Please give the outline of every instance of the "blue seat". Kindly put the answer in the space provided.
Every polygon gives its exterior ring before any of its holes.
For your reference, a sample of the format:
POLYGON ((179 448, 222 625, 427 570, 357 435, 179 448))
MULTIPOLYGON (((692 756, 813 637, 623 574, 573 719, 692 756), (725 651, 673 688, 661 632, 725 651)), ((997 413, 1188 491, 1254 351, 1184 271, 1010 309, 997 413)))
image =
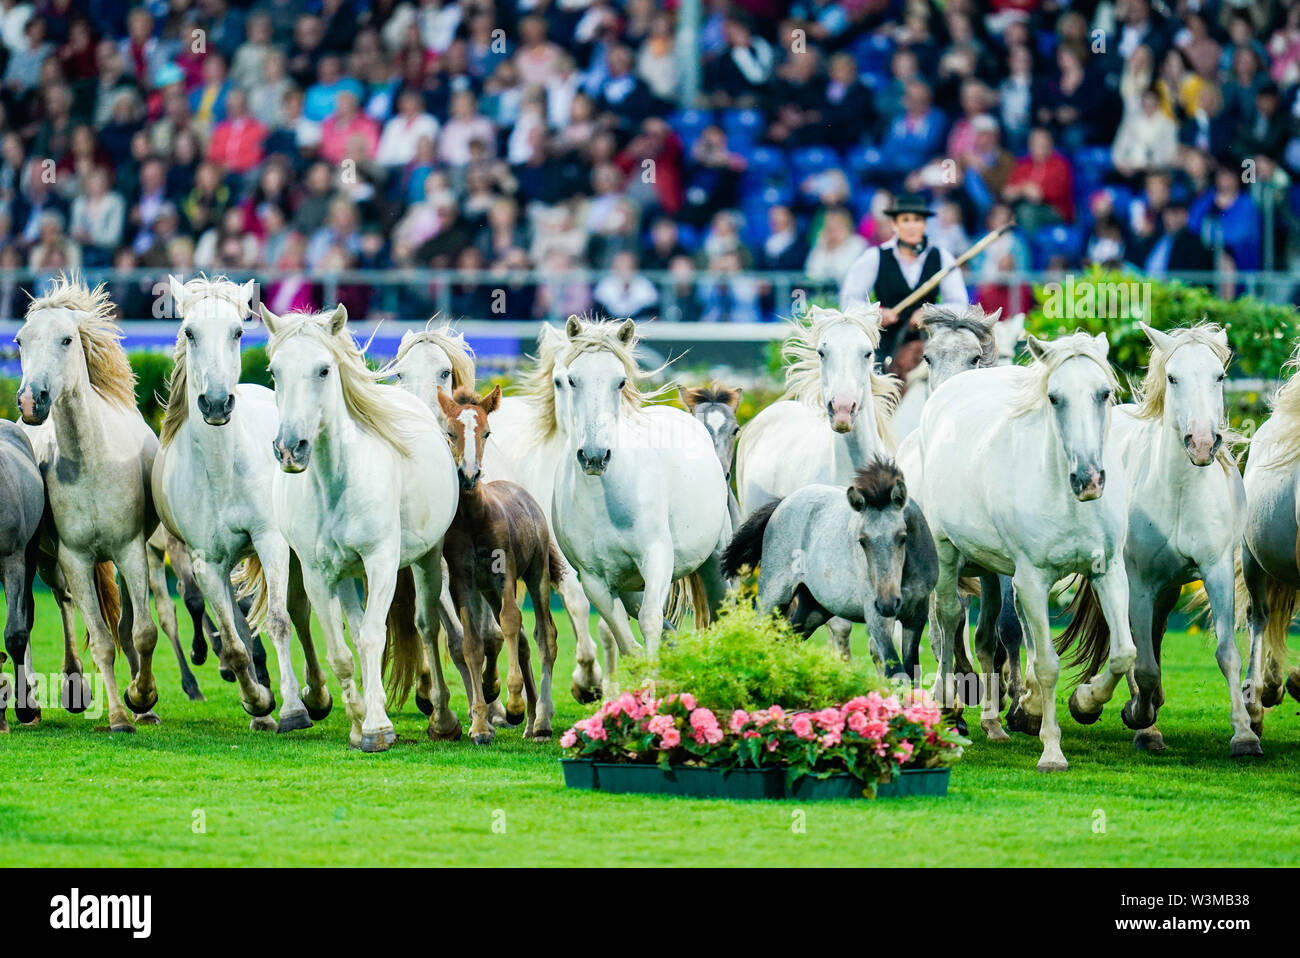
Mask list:
POLYGON ((748 165, 745 174, 745 184, 747 188, 757 189, 773 182, 788 183, 791 178, 784 153, 780 149, 764 146, 754 146, 747 154, 748 165))
POLYGON ((1101 184, 1107 175, 1114 171, 1110 148, 1101 146, 1081 147, 1072 157, 1075 178, 1076 182, 1085 181, 1093 186, 1101 184))
POLYGON ((715 121, 711 111, 695 109, 687 109, 676 112, 669 117, 669 123, 682 139, 686 149, 689 151, 704 129, 715 121))
POLYGON ((747 198, 743 203, 741 212, 744 220, 741 232, 741 236, 746 244, 751 247, 757 247, 761 245, 768 235, 768 227, 767 214, 771 204, 765 201, 762 196, 747 198))
POLYGON ((1077 227, 1062 224, 1041 227, 1033 234, 1030 246, 1035 269, 1044 269, 1052 256, 1066 256, 1072 264, 1077 261, 1082 249, 1082 233, 1077 227))
POLYGON ((892 38, 884 34, 869 33, 859 38, 852 46, 850 50, 863 73, 872 74, 879 77, 888 76, 890 71, 890 61, 895 49, 895 44, 892 38))
POLYGON ((816 146, 797 148, 790 150, 790 162, 792 175, 795 181, 799 182, 808 177, 843 165, 840 155, 833 149, 816 146))
POLYGON ((890 173, 886 166, 883 154, 877 146, 868 145, 850 150, 848 156, 848 170, 852 180, 860 184, 865 184, 877 182, 888 177, 890 173))
POLYGON ((749 108, 725 110, 722 115, 722 127, 727 136, 729 146, 733 148, 749 146, 757 142, 764 132, 766 125, 764 115, 758 110, 749 108))
POLYGON ((700 231, 694 226, 687 223, 677 222, 679 240, 681 244, 689 253, 693 254, 697 252, 701 243, 700 231))

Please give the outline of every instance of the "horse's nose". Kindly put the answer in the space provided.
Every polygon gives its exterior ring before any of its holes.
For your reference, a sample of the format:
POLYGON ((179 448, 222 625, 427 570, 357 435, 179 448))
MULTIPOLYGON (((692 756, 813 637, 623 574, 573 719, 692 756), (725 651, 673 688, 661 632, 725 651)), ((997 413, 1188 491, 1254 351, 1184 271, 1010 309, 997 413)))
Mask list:
POLYGON ((876 610, 882 617, 889 618, 895 617, 901 609, 902 602, 901 596, 897 596, 886 597, 878 596, 874 602, 876 610))
POLYGON ((282 469, 287 472, 300 472, 306 467, 306 463, 310 453, 310 442, 306 439, 293 440, 292 437, 284 439, 278 437, 273 443, 274 454, 282 469))
POLYGON ((224 424, 229 421, 235 401, 235 396, 233 392, 219 391, 211 391, 200 394, 197 398, 196 402, 199 412, 207 423, 217 425, 224 424))
POLYGON ((828 402, 827 409, 831 422, 832 428, 837 432, 847 432, 852 430, 858 411, 859 405, 856 399, 837 397, 828 402))
POLYGON ((588 475, 597 475, 602 473, 609 463, 612 453, 610 449, 587 448, 583 447, 577 450, 577 457, 579 464, 588 475))
POLYGON ((1089 466, 1080 468, 1070 474, 1070 484, 1073 492, 1079 501, 1088 501, 1100 498, 1104 489, 1105 481, 1105 470, 1089 466))
POLYGON ((19 390, 18 398, 21 416, 24 421, 30 424, 41 424, 48 415, 50 404, 50 395, 47 387, 34 387, 29 385, 19 390))
POLYGON ((1184 437, 1184 444, 1192 463, 1198 466, 1205 466, 1211 463, 1222 445, 1222 436, 1217 428, 1193 427, 1184 437))

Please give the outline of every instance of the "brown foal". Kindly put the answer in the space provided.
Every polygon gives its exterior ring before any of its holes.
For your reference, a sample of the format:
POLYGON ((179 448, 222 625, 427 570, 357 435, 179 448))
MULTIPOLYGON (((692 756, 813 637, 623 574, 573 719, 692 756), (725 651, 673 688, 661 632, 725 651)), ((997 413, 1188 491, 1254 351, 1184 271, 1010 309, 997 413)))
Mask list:
POLYGON ((504 480, 480 482, 482 454, 490 429, 488 418, 500 401, 500 387, 481 397, 463 388, 452 397, 439 387, 438 399, 459 474, 461 487, 458 510, 444 541, 444 557, 449 568, 451 594, 464 631, 464 653, 471 684, 471 739, 477 744, 489 744, 494 736, 483 688, 485 646, 470 613, 470 601, 477 592, 496 612, 508 655, 506 715, 509 724, 519 724, 527 713, 526 738, 550 739, 553 719, 552 672, 557 652, 556 629, 549 608, 553 581, 563 566, 541 507, 520 485, 504 480), (534 606, 536 620, 534 638, 542 657, 542 678, 539 696, 528 657, 518 597, 518 582, 523 581, 534 606))

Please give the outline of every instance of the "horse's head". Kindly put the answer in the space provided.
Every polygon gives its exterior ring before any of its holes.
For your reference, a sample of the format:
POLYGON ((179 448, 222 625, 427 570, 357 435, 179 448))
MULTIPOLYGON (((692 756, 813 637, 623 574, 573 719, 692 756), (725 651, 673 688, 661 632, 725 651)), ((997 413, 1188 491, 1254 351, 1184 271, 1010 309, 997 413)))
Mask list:
POLYGON ((1142 328, 1154 347, 1150 366, 1157 371, 1163 366, 1165 382, 1151 384, 1151 388, 1164 388, 1163 418, 1176 430, 1192 464, 1204 467, 1213 462, 1223 443, 1224 400, 1223 389, 1226 373, 1224 356, 1228 354, 1227 335, 1222 329, 1207 329, 1202 336, 1192 330, 1179 330, 1171 335, 1143 324, 1142 328))
POLYGON ((273 341, 270 351, 270 370, 274 379, 276 402, 280 420, 279 430, 273 442, 274 454, 284 472, 301 473, 309 464, 313 446, 325 424, 344 413, 342 388, 339 375, 339 351, 330 348, 325 337, 339 335, 347 319, 346 309, 340 304, 331 315, 328 332, 314 325, 314 320, 307 318, 280 319, 263 306, 262 314, 273 341), (300 333, 277 343, 278 334, 301 327, 300 333), (299 327, 285 327, 289 323, 297 323, 299 327))
POLYGON ((1079 502, 1100 498, 1105 486, 1104 445, 1109 423, 1110 408, 1114 395, 1114 379, 1107 361, 1108 342, 1103 332, 1095 337, 1077 334, 1052 342, 1044 342, 1031 335, 1028 340, 1030 353, 1046 366, 1044 388, 1052 422, 1061 444, 1068 466, 1070 487, 1079 502))
POLYGON ((987 316, 979 306, 957 308, 928 306, 922 309, 923 330, 925 338, 924 357, 929 369, 929 387, 931 392, 953 376, 971 369, 995 365, 998 355, 993 331, 1001 315, 1000 309, 987 316))
POLYGON ((412 342, 401 358, 393 364, 392 369, 394 382, 414 395, 431 408, 437 408, 439 390, 453 390, 453 369, 451 359, 441 346, 428 340, 417 340, 412 342))
POLYGON ((839 434, 854 431, 858 415, 864 410, 872 408, 872 387, 871 376, 876 356, 876 343, 865 329, 856 323, 842 322, 829 325, 819 338, 816 349, 820 365, 821 394, 833 430, 839 434))
POLYGON ((678 392, 682 402, 695 418, 701 422, 708 431, 715 447, 715 451, 723 467, 726 479, 730 480, 733 458, 740 429, 735 413, 744 392, 740 387, 717 389, 707 387, 693 388, 680 387, 678 392))
POLYGON ((479 482, 485 443, 490 434, 489 416, 498 406, 501 396, 500 386, 479 398, 470 390, 458 390, 453 398, 442 388, 437 389, 436 398, 447 425, 447 435, 459 473, 461 489, 473 490, 479 482))
POLYGON ((903 475, 893 462, 878 459, 870 465, 859 470, 846 492, 850 506, 861 519, 858 538, 867 561, 876 612, 887 619, 899 613, 902 603, 902 579, 906 553, 907 531, 905 512, 907 493, 903 475))
MULTIPOLYGON (((571 426, 570 436, 575 444, 578 463, 587 475, 598 476, 608 467, 613 454, 624 390, 628 386, 629 374, 626 362, 610 348, 587 348, 569 357, 565 379, 568 386, 568 416, 571 426)), ((635 338, 635 323, 630 318, 617 327, 615 338, 624 347, 630 348, 635 338)), ((571 343, 583 335, 583 323, 576 317, 571 316, 565 331, 571 343)), ((557 404, 557 420, 563 415, 557 404)))
POLYGON ((251 311, 255 284, 252 280, 241 286, 228 285, 237 291, 233 297, 223 294, 227 284, 221 281, 189 289, 174 276, 169 276, 170 291, 177 314, 181 319, 180 334, 183 338, 186 354, 186 373, 187 399, 206 423, 217 426, 230 422, 242 369, 240 346, 245 318, 251 311))
POLYGON ((74 391, 87 377, 87 361, 80 334, 81 314, 74 309, 51 307, 31 310, 15 339, 19 347, 22 376, 17 398, 22 419, 26 424, 37 425, 45 422, 54 403, 64 391, 74 391))

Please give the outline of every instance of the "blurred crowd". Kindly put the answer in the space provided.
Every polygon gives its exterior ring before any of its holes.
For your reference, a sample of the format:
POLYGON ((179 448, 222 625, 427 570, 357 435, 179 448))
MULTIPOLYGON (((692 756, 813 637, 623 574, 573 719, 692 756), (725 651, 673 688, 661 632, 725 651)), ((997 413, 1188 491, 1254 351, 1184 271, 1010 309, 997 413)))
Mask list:
MULTIPOLYGON (((790 311, 765 273, 799 273, 831 290, 861 251, 891 235, 883 210, 899 190, 928 193, 937 207, 930 237, 955 252, 1013 218, 1019 224, 970 265, 969 283, 986 305, 1028 304, 1029 291, 1008 282, 1009 272, 1102 263, 1149 272, 1287 270, 1297 260, 1300 150, 1300 0, 987 0, 704 0, 697 50, 679 51, 677 0, 0 0, 0 268, 48 273, 67 267, 283 274, 262 291, 274 311, 321 305, 324 278, 350 270, 451 268, 467 277, 445 289, 419 278, 392 286, 345 282, 332 292, 356 315, 425 316, 439 302, 470 318, 531 318, 599 308, 612 314, 710 321, 755 321, 790 311), (686 61, 702 65, 699 100, 683 104, 686 61), (603 272, 594 280, 566 273, 584 267, 603 272)), ((128 319, 150 315, 152 281, 116 282, 113 295, 128 319)), ((0 280, 0 316, 21 313, 30 281, 0 280)))

